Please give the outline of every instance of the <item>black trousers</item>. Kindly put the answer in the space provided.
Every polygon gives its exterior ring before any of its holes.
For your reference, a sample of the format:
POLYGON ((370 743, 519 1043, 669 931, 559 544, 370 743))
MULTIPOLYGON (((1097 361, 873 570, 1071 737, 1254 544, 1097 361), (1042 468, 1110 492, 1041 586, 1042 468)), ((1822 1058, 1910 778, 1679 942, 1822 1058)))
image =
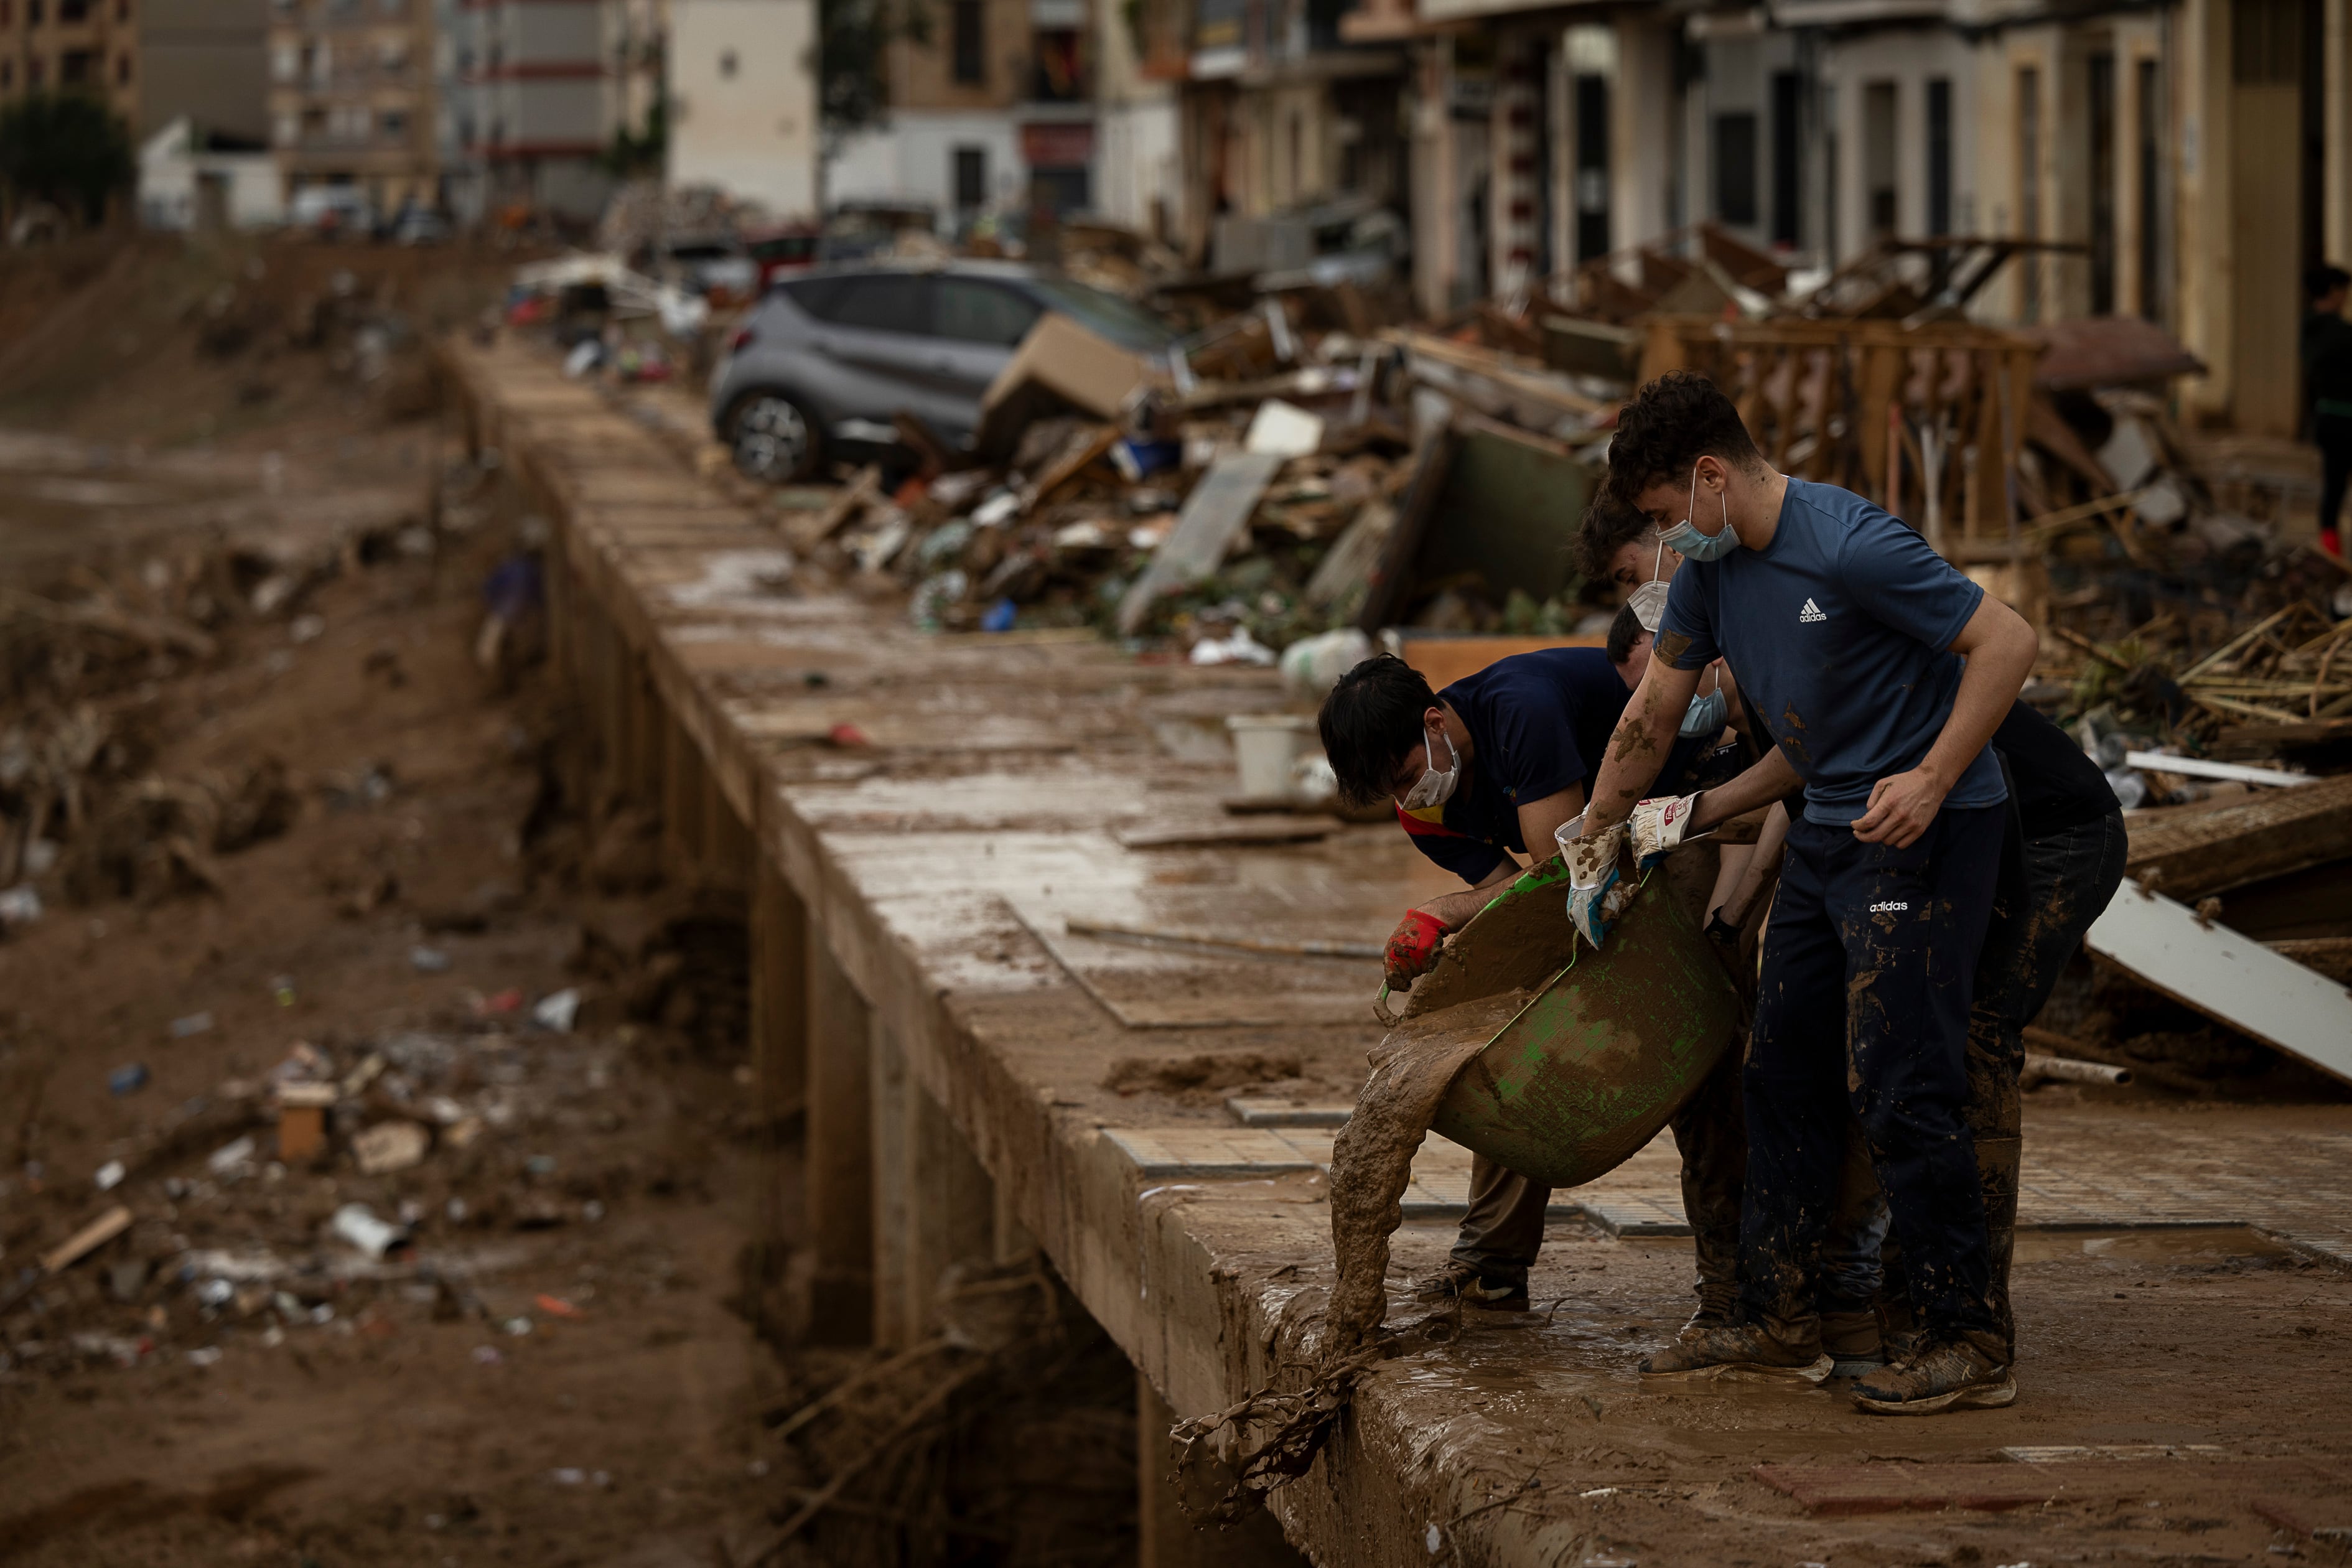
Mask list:
POLYGON ((2336 531, 2348 484, 2352 482, 2352 417, 2321 413, 2314 416, 2314 437, 2323 458, 2323 482, 2318 523, 2323 531, 2336 531))
POLYGON ((1964 1113, 1969 1093, 1965 1061, 1976 970, 1995 893, 2007 807, 1945 809, 1918 841, 1903 849, 1857 841, 1848 827, 1794 822, 1762 957, 1760 995, 1743 1079, 1749 1149, 1740 1237, 1744 1304, 1750 1319, 1800 1320, 1815 1310, 1814 1282, 1852 1121, 1859 1121, 1909 1271, 1912 1297, 1930 1333, 1998 1332, 1977 1163, 1964 1113))

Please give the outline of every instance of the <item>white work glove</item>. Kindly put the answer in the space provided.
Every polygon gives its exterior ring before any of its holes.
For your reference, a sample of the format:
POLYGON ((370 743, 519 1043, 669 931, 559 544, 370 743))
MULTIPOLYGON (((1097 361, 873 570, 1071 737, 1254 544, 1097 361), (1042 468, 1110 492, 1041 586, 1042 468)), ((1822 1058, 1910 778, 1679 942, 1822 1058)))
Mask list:
POLYGON ((1622 885, 1621 863, 1629 838, 1627 826, 1620 822, 1596 834, 1561 842, 1570 874, 1571 890, 1566 910, 1573 924, 1596 951, 1600 950, 1614 921, 1630 899, 1630 889, 1622 885))
POLYGON ((1645 869, 1654 866, 1683 842, 1685 832, 1695 819, 1701 793, 1677 797, 1649 797, 1635 804, 1630 821, 1633 850, 1639 866, 1645 869))

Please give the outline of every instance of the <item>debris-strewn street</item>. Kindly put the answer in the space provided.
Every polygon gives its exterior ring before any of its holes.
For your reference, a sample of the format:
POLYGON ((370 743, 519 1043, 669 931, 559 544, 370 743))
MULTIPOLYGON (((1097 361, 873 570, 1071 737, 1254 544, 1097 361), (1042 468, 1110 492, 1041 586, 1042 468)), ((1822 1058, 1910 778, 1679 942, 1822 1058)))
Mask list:
MULTIPOLYGON (((735 209, 633 187, 590 252, 525 245, 74 237, 0 256, 0 1564, 1103 1565, 1872 1563, 2340 1560, 2352 1546, 2351 1027, 2352 590, 2314 532, 2300 449, 2187 427, 2164 389, 2196 365, 2161 329, 2116 317, 2016 332, 1965 319, 1948 274, 2048 247, 1890 241, 1814 281, 1709 224, 1443 315, 1420 312, 1389 269, 1202 277, 1171 248, 1105 221, 1058 226, 1063 265, 1109 293, 1055 296, 990 239, 902 226, 874 267, 731 285, 655 255, 677 216, 722 225, 735 209), (1857 1414, 1835 1382, 1643 1376, 1692 1309, 1693 1214, 1665 1111, 1549 1197, 1527 1297, 1490 1310, 1423 1294, 1472 1202, 1472 1152, 1433 1120, 1460 1071, 1534 1005, 1502 981, 1384 1163, 1402 1196, 1356 1209, 1390 1254, 1356 1280, 1352 1343, 1334 1353, 1333 1153, 1377 1053, 1483 960, 1449 927, 1450 980, 1384 984, 1382 933, 1402 907, 1458 888, 1399 830, 1403 805, 1345 804, 1314 715, 1340 675, 1385 647, 1436 689, 1530 649, 1604 647, 1662 552, 1641 519, 1603 561, 1575 545, 1633 386, 1691 367, 1718 380, 1773 467, 1879 497, 2040 636, 2023 698, 2120 804, 2124 883, 2024 1033, 2014 1404, 1899 1423, 1857 1414), (856 287, 998 289, 1023 323, 958 394, 811 416, 758 365, 856 287), (1263 1488, 1199 1531, 1239 1467, 1263 1488)), ((1536 837, 1512 963, 1603 995, 1536 837)), ((1755 926, 1711 955, 1687 921, 1720 1050, 1755 926)))

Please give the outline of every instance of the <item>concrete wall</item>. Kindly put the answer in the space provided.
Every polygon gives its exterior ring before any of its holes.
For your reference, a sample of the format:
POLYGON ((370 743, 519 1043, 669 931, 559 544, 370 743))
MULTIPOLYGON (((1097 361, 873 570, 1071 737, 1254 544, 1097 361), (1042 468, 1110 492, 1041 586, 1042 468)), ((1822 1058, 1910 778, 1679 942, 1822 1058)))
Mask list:
POLYGON ((158 131, 178 116, 188 115, 199 128, 259 142, 268 136, 265 62, 266 0, 143 0, 139 15, 138 125, 158 131))
POLYGON ((190 230, 208 220, 201 186, 216 181, 224 201, 223 216, 230 226, 243 228, 271 226, 284 220, 282 184, 275 159, 268 153, 210 153, 193 152, 190 121, 183 115, 148 140, 140 151, 136 200, 140 222, 149 229, 190 230))
POLYGON ((908 200, 929 203, 944 216, 954 212, 954 152, 959 147, 979 147, 984 151, 991 203, 1020 203, 1029 177, 1012 116, 987 110, 961 111, 904 110, 894 111, 887 127, 846 139, 826 173, 825 194, 828 204, 862 200, 908 200))
POLYGON ((813 216, 819 206, 818 132, 814 70, 815 0, 675 0, 671 9, 667 63, 670 105, 668 179, 675 184, 710 184, 766 206, 782 217, 813 216))
POLYGON ((1093 183, 1095 209, 1104 216, 1149 233, 1172 233, 1180 221, 1181 178, 1178 103, 1173 83, 1144 79, 1124 5, 1104 4, 1092 6, 1091 52, 1095 68, 1097 135, 1093 183))
POLYGON ((1099 214, 1148 233, 1173 233, 1180 199, 1178 109, 1171 92, 1154 99, 1102 107, 1098 121, 1094 206, 1099 214))

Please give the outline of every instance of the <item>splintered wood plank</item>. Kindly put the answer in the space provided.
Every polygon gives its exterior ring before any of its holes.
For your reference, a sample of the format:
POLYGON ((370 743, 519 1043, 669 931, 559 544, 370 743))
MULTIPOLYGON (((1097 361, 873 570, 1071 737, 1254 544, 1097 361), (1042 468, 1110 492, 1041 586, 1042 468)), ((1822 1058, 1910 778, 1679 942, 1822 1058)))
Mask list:
POLYGON ((2352 1083, 2352 990, 2271 950, 2259 941, 2200 918, 2184 904, 2126 883, 2085 935, 2090 951, 2126 970, 2145 984, 2348 1083, 2352 1083))
POLYGON ((2000 1511, 2065 1501, 2087 1501, 2117 1498, 2177 1495, 2183 1487, 2273 1489, 2299 1483, 2341 1486, 2345 1479, 2316 1464, 2296 1459, 2255 1459, 2213 1463, 2186 1459, 2095 1460, 2062 1463, 1934 1463, 1759 1464, 1751 1472, 1759 1481, 1794 1499, 1816 1515, 1841 1515, 1957 1509, 2000 1511))
POLYGON ((2131 830, 2126 875, 2169 897, 2191 902, 2208 894, 2352 856, 2352 774, 2298 786, 2280 794, 2259 795, 2239 805, 2151 823, 2131 830))
POLYGON ((1163 595, 1178 592, 1213 574, 1285 460, 1276 455, 1240 452, 1219 457, 1187 498, 1174 527, 1123 600, 1117 616, 1120 636, 1133 636, 1142 625, 1153 603, 1163 595))

